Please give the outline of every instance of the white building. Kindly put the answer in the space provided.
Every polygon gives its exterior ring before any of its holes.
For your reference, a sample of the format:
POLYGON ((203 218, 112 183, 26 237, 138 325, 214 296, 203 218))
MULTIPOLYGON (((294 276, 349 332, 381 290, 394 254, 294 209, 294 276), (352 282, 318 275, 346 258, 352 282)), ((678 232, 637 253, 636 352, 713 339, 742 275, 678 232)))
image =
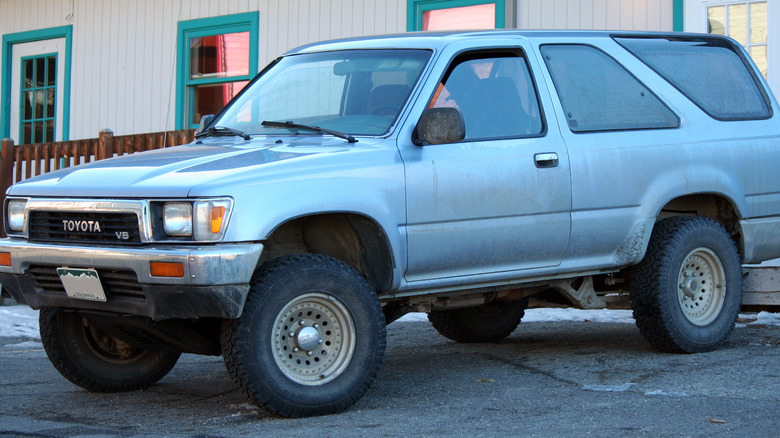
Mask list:
POLYGON ((0 138, 12 137, 16 144, 95 137, 101 128, 110 128, 118 135, 195 127, 201 114, 214 113, 253 76, 278 55, 298 45, 323 39, 444 28, 548 28, 683 31, 728 33, 746 46, 774 88, 780 89, 780 44, 771 43, 772 28, 780 28, 780 0, 374 0, 0 0, 0 33, 2 37, 2 73, 0 85, 0 138))

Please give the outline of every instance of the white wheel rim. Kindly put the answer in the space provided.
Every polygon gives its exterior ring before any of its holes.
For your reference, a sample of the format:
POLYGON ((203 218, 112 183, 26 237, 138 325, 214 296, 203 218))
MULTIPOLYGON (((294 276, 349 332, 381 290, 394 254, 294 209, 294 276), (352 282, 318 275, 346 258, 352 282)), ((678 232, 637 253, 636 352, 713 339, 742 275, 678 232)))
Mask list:
POLYGON ((349 364, 356 348, 355 326, 353 319, 345 305, 334 297, 321 293, 310 292, 302 295, 287 303, 274 320, 271 344, 274 361, 281 372, 291 380, 302 385, 313 386, 320 385, 332 381, 342 374, 349 364))
POLYGON ((684 260, 678 276, 678 302, 686 318, 695 325, 702 326, 709 324, 719 315, 725 302, 726 284, 725 270, 721 261, 715 252, 707 248, 697 248, 689 253, 684 260))

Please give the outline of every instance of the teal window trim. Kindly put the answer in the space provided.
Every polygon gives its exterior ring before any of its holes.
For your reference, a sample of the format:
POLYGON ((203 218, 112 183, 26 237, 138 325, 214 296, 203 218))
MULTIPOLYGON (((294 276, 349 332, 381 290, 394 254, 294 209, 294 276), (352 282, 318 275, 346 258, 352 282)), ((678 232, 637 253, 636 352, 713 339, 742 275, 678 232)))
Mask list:
POLYGON ((684 32, 684 0, 673 0, 673 31, 678 32, 684 32))
POLYGON ((11 78, 11 72, 13 57, 12 49, 14 44, 61 38, 65 38, 66 43, 64 64, 63 93, 62 140, 65 141, 69 140, 70 117, 71 70, 72 39, 73 31, 72 25, 3 35, 2 50, 2 95, 0 125, 0 137, 5 138, 10 137, 11 78))
POLYGON ((187 111, 187 101, 192 102, 192 95, 188 100, 186 92, 192 93, 191 86, 212 83, 220 83, 251 80, 258 71, 259 11, 184 21, 178 22, 177 45, 177 69, 175 130, 196 127, 187 121, 191 116, 191 111, 187 111), (190 54, 188 48, 188 39, 193 38, 246 31, 250 32, 250 47, 249 74, 227 78, 190 79, 188 73, 190 61, 190 54))
MULTIPOLYGON (((26 122, 32 124, 31 129, 32 139, 29 143, 53 142, 55 138, 46 138, 46 131, 45 122, 52 120, 54 124, 54 135, 56 139, 57 120, 57 116, 56 112, 57 102, 56 96, 57 84, 55 80, 55 85, 51 86, 49 85, 37 86, 35 80, 30 88, 25 85, 25 76, 24 67, 25 61, 29 60, 44 59, 54 57, 55 65, 58 61, 58 52, 54 52, 24 57, 21 58, 21 63, 20 68, 22 71, 20 77, 21 83, 20 87, 19 124, 19 132, 23 132, 23 127, 26 122), (32 118, 28 119, 24 119, 24 98, 25 92, 30 92, 43 91, 45 98, 46 90, 54 89, 55 98, 53 104, 54 108, 53 117, 47 117, 47 105, 44 98, 44 107, 42 117, 35 117, 35 106, 32 107, 32 118), (34 126, 35 122, 44 122, 43 138, 39 139, 34 136, 34 126)), ((20 144, 23 143, 23 136, 19 140, 20 144)), ((37 74, 37 70, 34 69, 34 78, 37 74)), ((48 73, 48 69, 44 69, 45 74, 48 73)), ((55 79, 57 74, 55 67, 55 79)))
POLYGON ((411 32, 422 30, 423 13, 427 11, 477 5, 488 4, 494 3, 496 6, 495 29, 501 29, 505 28, 505 21, 506 9, 505 0, 407 0, 407 31, 411 32))

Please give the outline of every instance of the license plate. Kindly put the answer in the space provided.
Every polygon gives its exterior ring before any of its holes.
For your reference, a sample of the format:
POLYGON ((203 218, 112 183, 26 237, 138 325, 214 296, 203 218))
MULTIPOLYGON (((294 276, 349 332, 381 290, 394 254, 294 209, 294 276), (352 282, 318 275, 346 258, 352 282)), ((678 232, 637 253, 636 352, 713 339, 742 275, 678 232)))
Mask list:
POLYGON ((106 302, 106 296, 102 287, 97 271, 93 269, 83 269, 62 267, 57 269, 57 272, 69 298, 75 299, 106 302))

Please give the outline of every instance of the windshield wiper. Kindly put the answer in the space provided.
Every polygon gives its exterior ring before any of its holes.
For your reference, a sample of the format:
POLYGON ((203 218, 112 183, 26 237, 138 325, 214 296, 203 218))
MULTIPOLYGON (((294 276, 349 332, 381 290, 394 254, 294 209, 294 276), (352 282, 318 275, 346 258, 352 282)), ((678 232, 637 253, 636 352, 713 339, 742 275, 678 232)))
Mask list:
POLYGON ((324 133, 347 140, 350 143, 355 143, 358 141, 351 135, 337 131, 310 125, 300 124, 289 121, 284 122, 270 121, 263 121, 261 126, 296 129, 301 129, 324 133))
POLYGON ((212 135, 230 135, 239 136, 246 140, 250 140, 251 136, 244 132, 233 128, 217 126, 213 126, 195 135, 195 138, 199 138, 212 135))

